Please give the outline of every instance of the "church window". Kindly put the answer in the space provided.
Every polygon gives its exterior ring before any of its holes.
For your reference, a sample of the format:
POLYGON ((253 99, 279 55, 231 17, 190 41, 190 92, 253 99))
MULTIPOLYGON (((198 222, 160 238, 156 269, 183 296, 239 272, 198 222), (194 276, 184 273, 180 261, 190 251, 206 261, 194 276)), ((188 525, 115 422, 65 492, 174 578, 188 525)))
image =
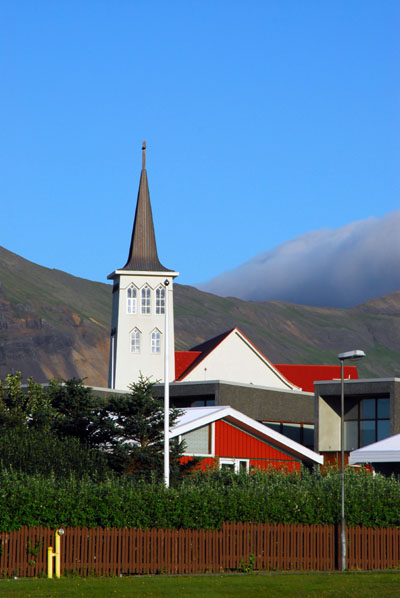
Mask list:
POLYGON ((142 302, 141 303, 141 313, 144 314, 150 314, 150 309, 151 303, 150 296, 151 298, 150 292, 151 294, 150 287, 146 286, 142 288, 141 295, 142 302))
POLYGON ((152 332, 151 337, 151 352, 154 353, 160 353, 161 349, 161 333, 157 329, 152 332))
POLYGON ((156 289, 156 314, 164 314, 165 312, 165 288, 161 286, 160 287, 156 289))
POLYGON ((132 285, 127 289, 127 313, 130 314, 135 314, 137 310, 137 292, 136 288, 132 285))
POLYGON ((130 349, 131 353, 140 353, 140 339, 141 335, 140 331, 136 328, 131 332, 130 337, 130 349))

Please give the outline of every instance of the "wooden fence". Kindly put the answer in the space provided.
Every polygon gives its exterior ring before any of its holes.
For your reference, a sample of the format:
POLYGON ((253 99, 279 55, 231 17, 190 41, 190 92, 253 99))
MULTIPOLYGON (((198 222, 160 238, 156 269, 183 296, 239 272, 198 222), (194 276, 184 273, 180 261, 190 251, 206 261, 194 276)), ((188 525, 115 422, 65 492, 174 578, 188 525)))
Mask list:
POLYGON ((379 528, 375 529, 362 527, 347 528, 347 565, 348 569, 360 569, 364 570, 394 568, 398 568, 400 564, 400 528, 379 528))
MULTIPOLYGON (((220 530, 161 530, 65 528, 65 535, 61 537, 61 574, 72 573, 83 575, 116 575, 154 573, 194 573, 236 570, 333 570, 337 567, 340 544, 334 526, 328 526, 236 523, 232 524, 225 523, 220 530)), ((24 527, 20 530, 8 533, 0 531, 0 576, 35 576, 47 574, 47 546, 54 546, 54 530, 42 527, 32 528, 24 527)), ((398 566, 400 559, 400 529, 383 529, 377 530, 356 528, 348 530, 348 568, 375 569, 398 566)))

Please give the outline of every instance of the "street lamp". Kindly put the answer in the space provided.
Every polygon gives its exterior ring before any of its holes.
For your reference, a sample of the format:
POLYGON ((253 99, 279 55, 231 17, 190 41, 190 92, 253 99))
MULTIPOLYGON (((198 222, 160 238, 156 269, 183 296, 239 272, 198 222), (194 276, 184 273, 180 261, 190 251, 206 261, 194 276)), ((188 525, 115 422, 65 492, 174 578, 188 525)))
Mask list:
POLYGON ((346 544, 345 521, 345 489, 344 466, 344 361, 349 360, 353 361, 365 357, 365 352, 361 350, 354 350, 338 354, 337 358, 339 359, 341 366, 341 527, 342 571, 345 571, 346 567, 346 544))
POLYGON ((169 281, 167 278, 164 283, 165 285, 165 322, 164 345, 164 482, 166 487, 168 488, 170 484, 170 473, 169 450, 169 340, 168 336, 169 318, 169 304, 168 291, 169 281))

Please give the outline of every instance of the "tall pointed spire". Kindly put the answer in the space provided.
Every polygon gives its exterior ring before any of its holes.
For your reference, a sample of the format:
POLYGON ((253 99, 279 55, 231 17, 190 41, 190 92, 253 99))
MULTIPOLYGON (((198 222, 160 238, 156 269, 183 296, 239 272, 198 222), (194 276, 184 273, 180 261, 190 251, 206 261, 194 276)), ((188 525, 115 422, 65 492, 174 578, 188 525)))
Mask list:
POLYGON ((135 216, 128 260, 122 269, 126 270, 141 271, 150 271, 154 272, 161 271, 170 271, 161 264, 158 257, 150 199, 146 168, 146 142, 144 141, 142 147, 142 168, 139 186, 135 216))

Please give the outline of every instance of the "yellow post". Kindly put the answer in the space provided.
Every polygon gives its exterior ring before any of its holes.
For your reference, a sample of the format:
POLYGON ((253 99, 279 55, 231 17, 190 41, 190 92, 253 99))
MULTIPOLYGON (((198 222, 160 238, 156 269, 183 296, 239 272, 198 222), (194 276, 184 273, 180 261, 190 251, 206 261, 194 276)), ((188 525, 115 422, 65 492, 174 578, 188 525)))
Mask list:
POLYGON ((55 576, 60 579, 60 571, 61 567, 60 564, 61 560, 60 555, 61 557, 60 544, 60 538, 64 533, 64 529, 60 527, 55 533, 55 553, 53 550, 52 545, 48 547, 47 555, 48 575, 49 580, 53 578, 53 558, 55 558, 55 576))
POLYGON ((59 534, 61 530, 57 530, 55 536, 55 576, 60 579, 60 537, 64 532, 64 530, 62 530, 62 534, 59 534))
POLYGON ((47 577, 50 579, 54 578, 53 577, 53 557, 55 556, 55 552, 54 554, 52 546, 49 546, 47 550, 47 570, 48 568, 47 577))

